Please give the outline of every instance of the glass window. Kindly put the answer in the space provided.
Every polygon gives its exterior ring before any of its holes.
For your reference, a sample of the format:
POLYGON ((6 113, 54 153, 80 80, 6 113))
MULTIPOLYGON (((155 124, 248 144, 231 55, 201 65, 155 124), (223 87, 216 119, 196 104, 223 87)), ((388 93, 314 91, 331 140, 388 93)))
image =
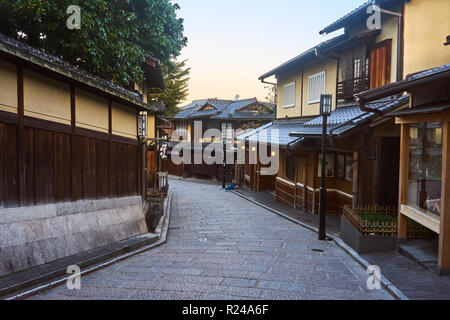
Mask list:
POLYGON ((436 215, 440 215, 441 191, 442 157, 442 145, 443 123, 421 123, 411 125, 410 130, 408 191, 408 204, 429 213, 436 215))

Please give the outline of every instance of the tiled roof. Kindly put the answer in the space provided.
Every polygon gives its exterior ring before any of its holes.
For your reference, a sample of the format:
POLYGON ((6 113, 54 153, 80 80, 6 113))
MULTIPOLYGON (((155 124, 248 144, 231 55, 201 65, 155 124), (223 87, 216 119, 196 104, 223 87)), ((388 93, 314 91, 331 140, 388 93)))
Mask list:
MULTIPOLYGON (((172 119, 193 119, 199 117, 211 117, 211 119, 245 119, 270 120, 274 119, 274 114, 269 112, 261 112, 263 113, 239 111, 250 105, 259 102, 255 97, 250 99, 234 100, 208 99, 195 101, 182 108, 172 119), (209 110, 201 110, 207 105, 211 106, 215 109, 209 110)), ((263 104, 269 106, 265 103, 261 103, 263 104)))
POLYGON ((84 84, 125 100, 149 110, 154 111, 162 111, 157 104, 153 105, 145 104, 138 93, 128 90, 120 86, 90 73, 72 65, 65 61, 55 56, 42 51, 30 46, 27 44, 19 41, 0 33, 0 52, 4 52, 29 62, 33 64, 62 75, 84 84))
MULTIPOLYGON (((341 135, 374 118, 379 117, 379 115, 375 113, 361 111, 358 105, 352 105, 354 106, 340 107, 334 110, 328 118, 328 122, 327 131, 329 135, 341 135)), ((385 113, 396 109, 409 102, 409 95, 405 95, 398 99, 381 100, 366 104, 368 108, 376 109, 385 113)), ((301 127, 291 132, 297 136, 322 135, 322 124, 323 117, 319 116, 312 120, 307 122, 301 127)))
POLYGON ((251 135, 247 136, 247 141, 251 142, 266 143, 275 144, 284 147, 298 140, 298 137, 291 137, 289 134, 294 131, 299 130, 304 124, 305 120, 278 120, 271 125, 257 131, 251 135))
POLYGON ((321 29, 320 34, 331 32, 337 30, 336 28, 340 28, 338 26, 346 20, 354 15, 363 11, 365 12, 368 6, 373 4, 373 0, 370 0, 365 2, 361 5, 355 9, 345 15, 329 25, 322 30, 321 29))
POLYGON ((447 81, 450 77, 450 63, 442 66, 426 70, 408 75, 405 79, 372 89, 358 93, 355 96, 358 102, 362 103, 366 103, 380 98, 394 95, 409 91, 414 88, 441 81, 447 81))
POLYGON ((255 129, 248 129, 241 133, 242 134, 237 134, 236 137, 238 140, 242 140, 245 139, 250 136, 255 134, 260 131, 269 127, 274 123, 270 122, 269 122, 255 129))
POLYGON ((316 49, 322 50, 326 50, 329 46, 333 46, 342 41, 346 39, 349 36, 344 34, 325 41, 310 49, 304 52, 290 60, 267 72, 259 77, 260 80, 262 80, 278 73, 284 70, 286 70, 297 64, 303 63, 316 57, 315 53, 316 49))
POLYGON ((450 64, 447 64, 442 66, 430 69, 413 74, 407 76, 406 80, 410 81, 424 78, 438 74, 442 72, 450 71, 450 64))
POLYGON ((203 100, 195 100, 191 103, 187 105, 180 108, 181 109, 183 110, 188 109, 199 106, 200 105, 204 105, 208 100, 209 99, 205 99, 203 100))
MULTIPOLYGON (((341 29, 349 24, 353 21, 360 21, 357 19, 361 19, 361 22, 368 17, 367 11, 367 7, 374 4, 375 0, 370 0, 365 2, 361 5, 329 25, 319 32, 320 34, 329 33, 341 29)), ((401 2, 398 0, 380 0, 382 7, 401 2)))

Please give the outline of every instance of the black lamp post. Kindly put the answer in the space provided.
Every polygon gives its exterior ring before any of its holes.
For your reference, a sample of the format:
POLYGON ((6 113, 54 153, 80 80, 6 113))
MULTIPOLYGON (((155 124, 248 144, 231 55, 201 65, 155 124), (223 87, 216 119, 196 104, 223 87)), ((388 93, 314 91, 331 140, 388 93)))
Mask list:
POLYGON ((226 145, 227 139, 226 141, 227 135, 227 125, 223 126, 222 125, 222 129, 223 151, 223 163, 222 182, 222 188, 225 189, 226 185, 226 175, 225 171, 226 167, 226 145))
POLYGON ((320 114, 323 118, 322 148, 321 174, 321 185, 319 195, 319 240, 326 240, 326 188, 325 184, 326 168, 326 149, 327 127, 327 117, 331 114, 332 104, 332 95, 323 95, 322 93, 320 100, 320 114))

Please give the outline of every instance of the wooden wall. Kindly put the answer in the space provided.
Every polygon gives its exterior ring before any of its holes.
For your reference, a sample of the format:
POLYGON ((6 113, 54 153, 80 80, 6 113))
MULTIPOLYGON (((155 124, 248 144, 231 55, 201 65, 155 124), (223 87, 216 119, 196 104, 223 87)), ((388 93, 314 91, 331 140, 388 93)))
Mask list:
MULTIPOLYGON (((91 108, 97 110, 90 101, 80 102, 79 88, 75 85, 65 85, 63 81, 37 76, 41 79, 47 79, 45 85, 38 86, 37 81, 31 82, 30 74, 35 75, 24 69, 21 65, 16 65, 16 77, 10 77, 9 82, 16 82, 17 113, 11 108, 0 110, 0 208, 46 204, 71 201, 141 195, 142 157, 138 145, 137 136, 114 134, 113 121, 121 120, 112 116, 114 101, 104 98, 97 98, 103 102, 101 110, 102 126, 97 125, 88 128, 78 122, 89 119, 91 108), (53 95, 45 97, 39 88, 54 85, 63 98, 51 102, 54 109, 45 106, 45 99, 52 99, 53 95), (60 103, 65 113, 57 116, 51 111, 56 108, 55 103, 60 103), (27 112, 32 105, 37 115, 40 111, 44 116, 38 116, 27 112)), ((127 114, 125 118, 136 125, 137 109, 130 107, 125 110, 127 114)), ((9 101, 4 88, 0 86, 0 105, 9 101)), ((89 93, 90 97, 97 99, 96 93, 89 93)), ((131 128, 129 133, 135 133, 137 129, 131 128)))
POLYGON ((17 137, 18 128, 15 124, 0 122, 0 145, 5 152, 0 152, 0 207, 14 207, 19 205, 28 206, 61 202, 138 195, 140 190, 138 178, 138 157, 136 145, 118 142, 108 141, 107 137, 104 139, 91 137, 87 135, 72 135, 64 130, 62 126, 60 131, 47 130, 34 126, 30 118, 30 126, 24 126, 23 147, 23 183, 19 183, 19 147, 17 137))

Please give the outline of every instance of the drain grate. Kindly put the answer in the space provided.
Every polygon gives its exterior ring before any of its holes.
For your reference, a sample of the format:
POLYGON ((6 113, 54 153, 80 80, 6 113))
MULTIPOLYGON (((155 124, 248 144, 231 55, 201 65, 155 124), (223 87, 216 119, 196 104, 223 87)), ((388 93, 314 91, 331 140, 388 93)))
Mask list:
POLYGON ((313 252, 324 252, 324 250, 322 249, 312 249, 313 252))

